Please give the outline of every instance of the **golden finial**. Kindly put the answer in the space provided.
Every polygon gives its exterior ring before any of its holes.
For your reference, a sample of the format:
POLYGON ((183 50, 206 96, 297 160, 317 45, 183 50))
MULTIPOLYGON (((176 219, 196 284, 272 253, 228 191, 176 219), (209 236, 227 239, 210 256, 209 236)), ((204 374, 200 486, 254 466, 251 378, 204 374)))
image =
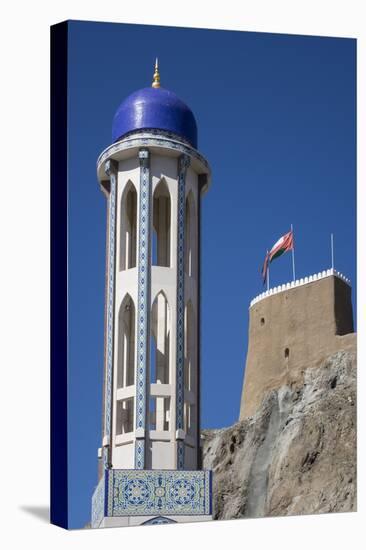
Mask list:
POLYGON ((153 77, 152 87, 155 88, 160 88, 160 76, 158 66, 158 58, 156 58, 155 65, 155 71, 153 77))

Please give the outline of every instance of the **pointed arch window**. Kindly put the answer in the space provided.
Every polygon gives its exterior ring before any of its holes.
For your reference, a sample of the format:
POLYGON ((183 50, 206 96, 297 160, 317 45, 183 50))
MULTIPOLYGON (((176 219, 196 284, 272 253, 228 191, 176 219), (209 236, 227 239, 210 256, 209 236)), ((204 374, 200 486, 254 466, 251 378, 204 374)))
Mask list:
POLYGON ((153 197, 153 226, 152 259, 152 264, 157 266, 170 267, 171 263, 171 203, 170 194, 165 180, 162 178, 155 189, 153 197))
POLYGON ((156 297, 152 306, 151 317, 151 344, 150 379, 150 383, 155 383, 168 384, 170 377, 170 337, 171 333, 170 328, 171 318, 169 305, 164 292, 161 291, 156 297))
POLYGON ((197 227, 196 210, 192 191, 190 191, 186 199, 185 210, 185 273, 189 276, 196 277, 197 261, 197 227))
POLYGON ((135 187, 131 181, 129 181, 122 195, 121 202, 120 244, 120 271, 136 267, 136 254, 137 232, 137 193, 135 187))
POLYGON ((184 355, 185 359, 184 364, 184 388, 190 391, 194 391, 194 383, 196 367, 195 361, 197 349, 196 338, 196 327, 193 307, 191 301, 189 301, 185 309, 185 340, 184 355))
POLYGON ((184 358, 184 387, 190 394, 190 399, 184 401, 184 429, 187 434, 193 436, 195 428, 196 416, 195 391, 196 393, 197 359, 197 338, 195 313, 191 301, 189 301, 186 306, 185 311, 185 335, 184 358), (192 399, 192 393, 193 395, 193 402, 192 399))
MULTIPOLYGON (((155 297, 151 312, 151 330, 150 353, 150 384, 169 384, 170 380, 170 358, 171 318, 169 305, 165 295, 162 291, 155 297)), ((170 397, 156 396, 152 395, 150 398, 149 413, 149 426, 150 430, 164 431, 169 430, 170 422, 170 397)))
POLYGON ((122 303, 119 311, 118 328, 118 352, 117 375, 117 387, 121 388, 134 385, 135 381, 135 309, 134 302, 128 293, 122 303))

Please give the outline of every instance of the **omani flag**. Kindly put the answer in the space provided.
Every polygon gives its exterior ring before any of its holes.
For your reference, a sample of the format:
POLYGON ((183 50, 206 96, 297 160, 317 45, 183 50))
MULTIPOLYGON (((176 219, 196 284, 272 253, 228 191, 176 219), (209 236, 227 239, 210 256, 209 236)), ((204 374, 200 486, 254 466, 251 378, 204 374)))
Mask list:
POLYGON ((293 237, 293 231, 291 231, 282 236, 273 246, 269 253, 269 262, 272 262, 273 259, 277 258, 287 251, 293 250, 294 246, 293 237))

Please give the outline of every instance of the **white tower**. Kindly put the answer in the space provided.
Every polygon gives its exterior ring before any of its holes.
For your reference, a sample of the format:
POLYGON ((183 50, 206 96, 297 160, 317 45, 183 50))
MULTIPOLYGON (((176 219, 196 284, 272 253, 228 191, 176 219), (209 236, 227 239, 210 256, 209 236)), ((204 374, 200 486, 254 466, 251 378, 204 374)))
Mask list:
POLYGON ((100 464, 100 481, 93 495, 92 510, 93 527, 211 519, 211 472, 200 470, 200 370, 199 366, 200 284, 200 199, 209 186, 210 170, 207 162, 197 151, 197 127, 192 111, 174 94, 160 87, 160 78, 156 62, 153 85, 131 94, 119 107, 113 121, 113 143, 100 156, 97 164, 98 178, 108 204, 106 292, 104 414, 102 447, 99 452, 100 464))

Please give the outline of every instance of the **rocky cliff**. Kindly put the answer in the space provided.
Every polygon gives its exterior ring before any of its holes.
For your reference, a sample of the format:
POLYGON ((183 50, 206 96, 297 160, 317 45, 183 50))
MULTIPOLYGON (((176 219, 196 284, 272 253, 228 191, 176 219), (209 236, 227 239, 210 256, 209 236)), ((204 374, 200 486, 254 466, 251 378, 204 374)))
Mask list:
POLYGON ((245 419, 228 428, 203 431, 203 468, 213 469, 213 511, 215 519, 223 519, 354 511, 356 507, 356 355, 355 351, 340 351, 328 357, 319 368, 309 368, 305 370, 303 382, 291 387, 283 386, 269 393, 254 416, 245 419))

